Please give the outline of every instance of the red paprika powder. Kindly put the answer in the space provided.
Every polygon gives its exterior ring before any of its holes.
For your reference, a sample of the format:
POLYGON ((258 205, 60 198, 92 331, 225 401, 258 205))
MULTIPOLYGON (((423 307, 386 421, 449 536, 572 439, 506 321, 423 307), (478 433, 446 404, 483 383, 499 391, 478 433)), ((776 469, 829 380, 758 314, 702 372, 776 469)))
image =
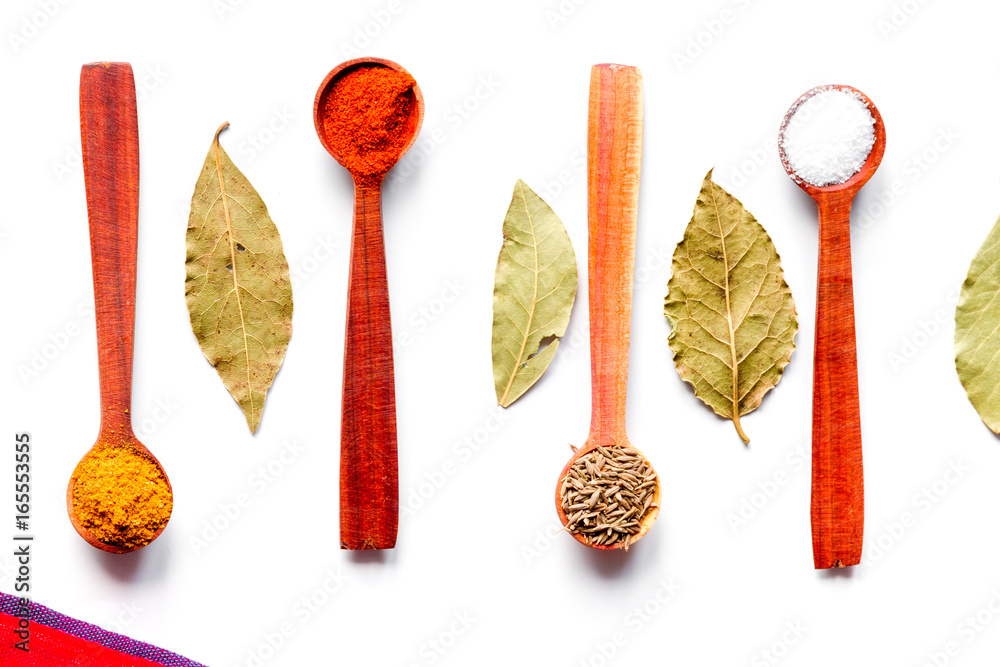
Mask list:
POLYGON ((356 67, 338 79, 327 97, 322 118, 325 135, 346 169, 360 182, 377 184, 398 159, 410 136, 409 127, 416 103, 413 88, 416 82, 409 74, 381 65, 356 67))

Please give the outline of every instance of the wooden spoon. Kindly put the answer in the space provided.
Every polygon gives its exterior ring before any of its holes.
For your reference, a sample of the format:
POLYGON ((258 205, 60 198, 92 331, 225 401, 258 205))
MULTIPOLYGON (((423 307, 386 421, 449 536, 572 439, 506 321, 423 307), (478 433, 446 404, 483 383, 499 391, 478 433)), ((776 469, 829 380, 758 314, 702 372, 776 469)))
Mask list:
POLYGON ((329 134, 324 120, 328 98, 344 76, 361 68, 384 67, 405 73, 404 69, 394 62, 376 58, 363 58, 344 62, 331 71, 318 89, 314 105, 314 123, 321 142, 331 155, 351 172, 355 187, 355 200, 345 345, 341 434, 340 490, 340 540, 342 549, 388 549, 394 547, 398 528, 398 471, 392 340, 381 209, 381 184, 386 173, 412 145, 419 131, 423 115, 423 98, 416 83, 409 92, 409 116, 404 131, 408 137, 384 162, 377 174, 355 171, 339 152, 335 138, 329 134))
MULTIPOLYGON (((575 452, 560 474, 555 495, 557 513, 564 526, 570 525, 562 506, 561 489, 569 470, 576 461, 597 448, 630 447, 625 427, 632 294, 643 124, 642 79, 639 68, 612 64, 599 64, 591 69, 588 132, 588 216, 589 238, 588 269, 592 388, 592 412, 590 433, 585 444, 575 452)), ((582 544, 603 550, 626 548, 648 532, 659 513, 660 484, 657 478, 652 505, 643 517, 638 531, 629 541, 606 545, 591 544, 582 534, 569 533, 582 544)))
POLYGON ((868 97, 850 85, 819 86, 803 94, 787 112, 779 132, 779 151, 784 168, 798 185, 816 201, 819 211, 819 252, 814 360, 812 478, 811 518, 815 569, 846 567, 860 563, 864 528, 864 492, 850 235, 850 209, 855 195, 874 173, 882 160, 885 148, 885 129, 878 110, 868 97), (843 183, 819 187, 806 182, 795 174, 784 153, 783 140, 789 121, 799 106, 815 95, 833 88, 857 95, 868 108, 874 120, 874 145, 860 170, 843 183))
MULTIPOLYGON (((131 66, 127 63, 93 63, 82 67, 80 95, 82 150, 89 219, 94 285, 102 417, 98 440, 81 462, 92 456, 107 455, 109 447, 146 458, 158 467, 172 496, 169 480, 157 458, 134 436, 130 413, 135 301, 139 158, 135 87, 131 66)), ((145 546, 159 536, 167 524, 169 513, 147 541, 130 547, 108 544, 97 539, 84 525, 74 510, 74 489, 80 478, 75 470, 67 488, 67 505, 72 526, 91 545, 111 553, 125 553, 145 546)))

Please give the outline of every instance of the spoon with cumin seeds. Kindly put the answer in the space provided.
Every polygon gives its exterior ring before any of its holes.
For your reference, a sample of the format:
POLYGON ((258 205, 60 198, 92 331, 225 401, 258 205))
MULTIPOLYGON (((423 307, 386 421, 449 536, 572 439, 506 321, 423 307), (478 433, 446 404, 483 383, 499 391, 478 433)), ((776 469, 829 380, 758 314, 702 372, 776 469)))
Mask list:
POLYGON ((588 129, 588 214, 589 240, 588 265, 592 387, 592 414, 590 434, 584 446, 576 450, 559 477, 556 492, 556 507, 559 518, 570 534, 582 544, 601 550, 626 549, 648 532, 659 513, 660 482, 651 464, 628 440, 625 429, 625 415, 634 260, 642 143, 642 80, 639 68, 610 64, 594 65, 591 75, 588 129))

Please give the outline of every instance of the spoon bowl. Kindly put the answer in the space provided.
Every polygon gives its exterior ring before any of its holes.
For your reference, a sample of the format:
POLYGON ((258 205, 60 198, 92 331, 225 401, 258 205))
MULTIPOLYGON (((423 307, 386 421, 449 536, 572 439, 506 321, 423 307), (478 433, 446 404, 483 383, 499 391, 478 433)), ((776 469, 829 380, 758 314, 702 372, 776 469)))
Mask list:
POLYGON ((319 86, 314 103, 314 123, 322 146, 353 175, 355 196, 345 341, 341 425, 340 492, 340 544, 342 549, 388 549, 395 546, 399 509, 397 443, 392 338, 381 206, 381 188, 385 175, 414 143, 423 119, 423 97, 413 78, 398 64, 377 57, 350 60, 334 68, 319 86), (369 75, 351 79, 361 85, 367 79, 373 90, 361 94, 354 85, 339 101, 334 95, 348 77, 363 70, 385 68, 404 74, 412 85, 398 91, 399 83, 369 75))
POLYGON ((884 125, 880 113, 872 101, 861 91, 851 86, 842 84, 834 84, 815 87, 806 92, 797 99, 786 112, 779 130, 779 156, 783 167, 795 183, 814 199, 824 194, 839 193, 851 193, 852 197, 867 183, 879 166, 884 155, 886 138, 884 125), (841 183, 822 186, 816 186, 799 177, 791 166, 785 153, 784 138, 790 121, 795 113, 800 107, 818 94, 833 90, 837 90, 855 95, 864 103, 874 120, 874 143, 865 161, 857 172, 841 183))
POLYGON ((779 153, 784 168, 798 185, 816 201, 819 215, 819 241, 814 359, 811 518, 815 569, 848 567, 860 563, 864 528, 864 488, 850 234, 850 211, 854 197, 879 166, 885 151, 886 134, 881 115, 868 97, 850 85, 819 86, 808 91, 793 104, 785 116, 779 131, 779 153), (793 114, 814 95, 831 90, 852 94, 866 106, 874 122, 872 148, 858 171, 841 183, 819 186, 809 183, 796 174, 785 153, 785 135, 793 114))
MULTIPOLYGON (((405 74, 410 75, 402 66, 390 60, 370 57, 350 60, 340 64, 329 72, 317 90, 314 102, 314 122, 321 144, 340 164, 350 171, 351 169, 336 141, 326 127, 324 117, 330 95, 345 76, 361 69, 383 67, 405 74)), ((385 168, 386 172, 411 148, 417 137, 423 121, 424 111, 424 101, 419 86, 414 82, 412 88, 404 94, 408 97, 409 112, 401 133, 405 138, 404 142, 393 147, 393 155, 385 168)))
MULTIPOLYGON (((77 484, 82 478, 79 472, 82 465, 91 457, 107 458, 109 448, 119 449, 133 455, 143 457, 155 464, 162 476, 172 499, 172 486, 161 463, 131 432, 131 427, 127 426, 128 434, 115 439, 115 444, 106 444, 107 439, 100 435, 95 444, 83 457, 71 476, 67 490, 66 501, 71 523, 76 532, 90 545, 107 552, 118 554, 128 553, 154 541, 165 529, 169 519, 169 515, 142 545, 126 547, 101 541, 85 526, 75 510, 74 498, 77 484)), ((101 483, 106 483, 111 480, 104 479, 101 483)))
MULTIPOLYGON (((587 540, 583 534, 567 531, 579 542, 594 549, 607 550, 626 549, 647 534, 659 515, 661 496, 661 487, 658 477, 652 495, 652 503, 649 510, 641 518, 638 531, 629 538, 627 542, 619 542, 609 545, 595 544, 587 540)), ((578 460, 594 451, 599 446, 596 441, 588 439, 584 446, 576 450, 574 454, 569 460, 559 476, 556 491, 556 504, 557 514, 562 525, 568 528, 569 524, 569 519, 563 508, 561 491, 566 478, 572 467, 578 460)), ((617 444, 607 443, 602 446, 613 451, 614 447, 631 447, 627 441, 617 444)), ((652 465, 641 452, 638 453, 652 470, 652 465)))

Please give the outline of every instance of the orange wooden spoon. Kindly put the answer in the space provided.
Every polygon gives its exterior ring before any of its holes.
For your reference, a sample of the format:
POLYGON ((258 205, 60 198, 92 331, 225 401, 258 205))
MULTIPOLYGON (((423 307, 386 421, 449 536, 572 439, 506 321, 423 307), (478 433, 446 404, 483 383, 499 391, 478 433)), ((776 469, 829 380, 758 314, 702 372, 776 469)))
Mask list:
MULTIPOLYGON (((143 457, 158 467, 172 499, 170 483, 158 460, 134 435, 130 414, 135 301, 139 158, 135 87, 131 66, 127 63, 94 63, 82 68, 80 96, 82 151, 90 230, 94 286, 102 418, 97 443, 84 457, 109 456, 109 449, 131 456, 143 457)), ((143 542, 126 546, 101 541, 84 525, 85 519, 74 510, 74 489, 81 480, 79 465, 70 480, 67 491, 67 505, 72 526, 91 545, 111 553, 125 553, 145 546, 159 536, 167 524, 170 512, 143 542)))
MULTIPOLYGON (((637 68, 611 64, 593 66, 590 85, 588 136, 588 215, 589 239, 588 267, 592 389, 592 412, 590 433, 584 445, 574 453, 559 476, 555 496, 557 513, 564 526, 570 525, 562 505, 561 489, 572 465, 580 458, 597 448, 630 447, 625 428, 625 423, 634 260, 642 145, 643 115, 641 71, 637 68)), ((571 532, 574 538, 588 546, 603 550, 626 548, 648 533, 659 512, 660 484, 657 478, 651 507, 642 518, 639 531, 628 540, 607 545, 593 544, 583 535, 571 532)))
POLYGON ((409 113, 404 132, 407 137, 384 162, 377 173, 355 171, 337 149, 337 141, 329 134, 324 120, 328 98, 344 76, 361 68, 383 67, 406 73, 404 69, 394 62, 376 58, 363 58, 344 62, 330 72, 317 91, 314 106, 314 121, 321 143, 332 156, 350 171, 355 185, 355 203, 348 292, 348 307, 345 342, 341 434, 340 491, 340 540, 342 549, 388 549, 394 547, 398 528, 398 467, 392 341, 381 207, 381 184, 386 173, 412 145, 419 131, 423 116, 423 97, 415 83, 409 91, 409 113))
POLYGON ((779 151, 784 168, 798 185, 816 201, 819 211, 819 252, 814 361, 812 475, 811 516, 815 569, 847 567, 860 563, 864 528, 864 490, 850 238, 850 210, 854 197, 879 167, 885 148, 885 129, 878 110, 868 97, 849 85, 816 87, 802 95, 787 112, 779 132, 779 151), (785 155, 783 141, 789 121, 799 106, 817 94, 832 89, 853 93, 867 106, 874 120, 874 145, 860 170, 843 183, 817 187, 796 176, 785 155))

